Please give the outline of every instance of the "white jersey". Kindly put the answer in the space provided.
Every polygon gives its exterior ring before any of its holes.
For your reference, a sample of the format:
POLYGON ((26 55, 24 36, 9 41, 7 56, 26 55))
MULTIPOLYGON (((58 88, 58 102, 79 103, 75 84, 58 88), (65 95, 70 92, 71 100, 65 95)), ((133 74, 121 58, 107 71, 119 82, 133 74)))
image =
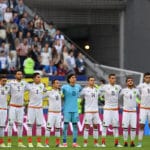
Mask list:
POLYGON ((95 89, 97 88, 86 87, 84 88, 83 89, 80 94, 80 97, 85 99, 85 112, 98 112, 98 98, 100 94, 99 95, 99 90, 95 89))
POLYGON ((10 86, 6 85, 2 86, 1 84, 0 87, 0 108, 7 108, 7 97, 10 91, 10 86))
POLYGON ((45 91, 44 84, 42 83, 38 84, 32 83, 32 85, 31 83, 29 87, 28 85, 29 95, 29 106, 42 107, 43 95, 44 89, 45 91))
POLYGON ((51 91, 47 91, 44 95, 44 97, 48 97, 49 107, 49 111, 53 111, 51 112, 56 111, 61 111, 61 92, 58 90, 56 90, 52 89, 51 91))
POLYGON ((17 80, 13 80, 9 82, 8 85, 10 85, 10 96, 11 94, 10 104, 23 105, 24 101, 24 93, 27 88, 27 82, 26 82, 22 80, 19 82, 17 80))
POLYGON ((121 86, 119 85, 115 85, 117 84, 113 85, 107 84, 103 86, 99 89, 102 97, 103 95, 104 97, 105 103, 104 108, 117 108, 118 106, 119 93, 121 89, 121 86))
POLYGON ((125 88, 121 90, 120 95, 121 96, 123 97, 123 109, 129 111, 135 111, 136 109, 137 104, 136 99, 138 97, 140 97, 140 94, 138 89, 134 88, 130 89, 131 88, 125 88))
POLYGON ((141 106, 144 107, 150 107, 150 84, 144 83, 142 83, 137 86, 137 87, 140 91, 141 95, 141 106))

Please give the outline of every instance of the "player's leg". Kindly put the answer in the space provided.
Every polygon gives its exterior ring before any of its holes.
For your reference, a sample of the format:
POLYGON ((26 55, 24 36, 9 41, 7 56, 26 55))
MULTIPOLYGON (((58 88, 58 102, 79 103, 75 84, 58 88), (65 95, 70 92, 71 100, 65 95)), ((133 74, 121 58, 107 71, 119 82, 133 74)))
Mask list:
POLYGON ((23 130, 23 126, 24 112, 24 108, 22 107, 18 108, 16 110, 16 120, 18 128, 18 147, 26 147, 23 143, 22 138, 23 130))
POLYGON ((79 116, 78 112, 74 112, 72 113, 71 114, 71 119, 73 127, 73 142, 72 146, 75 147, 81 147, 77 144, 77 140, 78 132, 77 123, 79 120, 79 116))
POLYGON ((43 118, 44 120, 43 115, 43 110, 41 109, 37 109, 35 110, 36 114, 36 129, 37 143, 37 147, 44 147, 46 146, 42 145, 42 141, 40 140, 42 140, 41 135, 42 137, 41 128, 41 127, 43 123, 43 118))
POLYGON ((28 140, 28 147, 34 147, 32 143, 32 131, 33 125, 35 121, 35 110, 32 108, 28 108, 27 119, 28 128, 27 132, 28 140))
POLYGON ((132 112, 134 113, 130 113, 130 127, 131 125, 130 136, 131 138, 130 147, 135 147, 134 141, 136 136, 136 131, 137 117, 136 112, 132 112))
POLYGON ((140 117, 140 122, 138 123, 140 123, 138 137, 138 143, 137 147, 142 147, 142 143, 144 131, 145 124, 147 117, 147 113, 148 113, 146 109, 140 109, 140 115, 139 119, 140 117))
POLYGON ((118 128, 119 124, 119 117, 118 110, 114 110, 116 111, 112 111, 111 118, 112 116, 113 133, 114 137, 114 143, 115 147, 122 147, 119 143, 119 132, 118 128))
POLYGON ((127 112, 123 112, 122 119, 123 117, 122 121, 123 135, 124 143, 124 147, 128 147, 128 130, 129 122, 130 114, 127 112))
POLYGON ((84 141, 84 145, 82 146, 87 147, 88 141, 89 131, 90 125, 92 122, 92 114, 88 113, 85 113, 84 118, 84 131, 83 135, 84 141))
POLYGON ((100 147, 100 145, 98 143, 98 134, 99 136, 98 131, 98 126, 100 122, 99 114, 98 113, 94 113, 93 116, 93 120, 92 118, 93 122, 93 131, 94 145, 96 147, 100 147))
POLYGON ((9 108, 8 121, 8 137, 7 144, 8 142, 7 147, 11 147, 12 143, 12 133, 13 125, 16 119, 16 107, 14 107, 10 106, 9 108))
POLYGON ((54 115, 56 116, 55 127, 55 133, 56 139, 55 144, 56 142, 56 147, 62 147, 62 145, 60 145, 60 135, 61 121, 61 114, 56 115, 58 114, 54 115))
POLYGON ((67 144, 67 132, 69 123, 71 120, 71 113, 67 112, 64 112, 64 120, 63 133, 63 145, 64 147, 68 147, 67 144))
POLYGON ((101 141, 102 143, 102 147, 106 147, 106 144, 105 146, 106 142, 107 129, 111 122, 111 115, 112 115, 110 110, 104 110, 103 118, 103 122, 102 135, 102 141, 101 141))
POLYGON ((48 147, 49 147, 49 139, 51 131, 51 129, 54 125, 55 117, 53 114, 54 113, 48 113, 48 118, 45 132, 45 146, 48 147))
POLYGON ((7 114, 7 110, 0 110, 0 147, 6 147, 6 145, 4 143, 4 138, 3 140, 4 136, 4 133, 6 120, 7 114))

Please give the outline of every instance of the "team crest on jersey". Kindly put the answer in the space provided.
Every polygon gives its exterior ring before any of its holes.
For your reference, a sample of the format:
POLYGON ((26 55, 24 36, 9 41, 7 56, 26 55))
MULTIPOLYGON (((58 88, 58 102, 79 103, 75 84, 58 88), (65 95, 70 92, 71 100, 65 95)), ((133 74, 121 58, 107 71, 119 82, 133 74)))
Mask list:
POLYGON ((136 91, 132 92, 135 94, 133 95, 136 95, 136 91))
POLYGON ((115 87, 115 90, 118 91, 118 89, 119 88, 115 87))
POLYGON ((9 88, 6 86, 5 89, 6 90, 9 88))
POLYGON ((25 84, 22 82, 21 85, 22 86, 25 84))

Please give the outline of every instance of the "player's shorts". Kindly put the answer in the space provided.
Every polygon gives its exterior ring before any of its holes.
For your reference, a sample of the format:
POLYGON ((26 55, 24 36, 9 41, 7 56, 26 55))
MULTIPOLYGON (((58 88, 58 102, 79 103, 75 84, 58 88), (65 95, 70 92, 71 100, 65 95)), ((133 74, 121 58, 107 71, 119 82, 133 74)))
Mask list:
POLYGON ((123 114, 122 124, 122 128, 128 128, 130 124, 131 128, 136 128, 137 126, 137 116, 136 112, 128 112, 124 111, 123 114))
POLYGON ((100 123, 100 119, 98 111, 97 113, 85 113, 84 118, 84 123, 87 124, 91 125, 94 124, 99 124, 100 123))
POLYGON ((23 124, 21 123, 23 123, 24 113, 24 107, 18 107, 10 106, 9 109, 9 118, 8 119, 9 123, 14 123, 15 122, 23 124))
POLYGON ((150 122, 150 109, 148 109, 140 108, 140 124, 145 124, 147 119, 148 119, 149 124, 150 122))
POLYGON ((7 109, 0 108, 0 127, 5 127, 6 123, 7 115, 7 109))
POLYGON ((36 125, 42 125, 43 123, 43 118, 44 120, 43 115, 43 109, 41 108, 28 108, 27 119, 27 124, 31 124, 32 126, 36 121, 36 125))
POLYGON ((79 120, 79 116, 78 112, 64 112, 64 122, 68 122, 77 123, 79 120))
POLYGON ((105 110, 104 108, 103 121, 103 126, 108 127, 110 125, 112 125, 114 127, 118 127, 119 125, 119 119, 118 110, 105 110))
POLYGON ((60 128, 61 126, 61 113, 57 113, 49 112, 48 115, 47 127, 50 128, 55 127, 56 128, 60 128))

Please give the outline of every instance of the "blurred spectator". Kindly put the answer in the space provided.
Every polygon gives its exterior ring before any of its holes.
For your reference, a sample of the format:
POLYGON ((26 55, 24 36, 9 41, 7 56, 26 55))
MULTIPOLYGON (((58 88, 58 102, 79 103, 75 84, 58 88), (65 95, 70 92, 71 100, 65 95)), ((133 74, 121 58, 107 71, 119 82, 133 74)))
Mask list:
POLYGON ((0 48, 0 52, 4 54, 6 57, 9 53, 9 49, 8 45, 5 45, 7 44, 3 41, 1 44, 0 48))
POLYGON ((19 23, 19 30, 23 32, 23 35, 25 35, 27 31, 27 20, 25 18, 21 18, 20 22, 19 23))
POLYGON ((0 54, 0 60, 1 68, 1 72, 0 73, 7 73, 7 57, 4 52, 5 51, 1 51, 0 54))
POLYGON ((70 50, 69 53, 69 55, 67 59, 66 60, 68 68, 68 73, 75 73, 76 64, 74 55, 73 50, 70 50))
POLYGON ((32 47, 32 43, 33 41, 31 35, 32 34, 28 31, 26 34, 27 42, 30 47, 32 47))
POLYGON ((68 48, 64 45, 62 49, 62 56, 65 64, 67 64, 67 59, 69 55, 68 52, 68 48))
POLYGON ((20 20, 17 12, 16 11, 13 15, 13 23, 17 23, 15 24, 19 25, 19 22, 20 20))
POLYGON ((52 46, 53 40, 52 41, 50 34, 49 36, 48 30, 45 30, 44 34, 41 41, 42 46, 46 45, 45 44, 45 43, 49 43, 50 46, 52 46))
POLYGON ((54 64, 52 60, 50 60, 49 63, 49 65, 45 66, 43 70, 43 75, 46 76, 52 76, 57 75, 57 68, 54 64))
POLYGON ((2 41, 6 40, 6 36, 7 38, 6 34, 6 30, 3 22, 0 22, 0 43, 1 45, 2 41))
POLYGON ((9 52, 9 55, 7 56, 8 68, 8 72, 12 74, 15 73, 16 69, 16 57, 13 52, 9 52))
POLYGON ((51 48, 50 48, 48 43, 47 42, 43 48, 42 47, 41 56, 41 65, 44 67, 48 65, 49 65, 49 61, 52 60, 52 52, 51 48))
POLYGON ((79 51, 75 46, 74 44, 71 44, 71 48, 70 48, 74 53, 74 54, 75 59, 78 55, 79 51))
POLYGON ((49 24, 49 28, 47 29, 51 37, 54 39, 56 32, 56 28, 55 30, 53 22, 50 22, 49 24))
POLYGON ((58 54, 60 55, 62 52, 63 43, 59 40, 55 40, 54 46, 58 54))
POLYGON ((5 10, 7 11, 4 13, 4 20, 6 23, 10 23, 12 21, 13 15, 12 11, 9 7, 5 10))
POLYGON ((60 60, 60 54, 58 54, 56 48, 54 47, 52 47, 52 60, 56 66, 59 62, 60 60))
POLYGON ((58 65, 57 71, 57 75, 60 76, 65 76, 67 74, 67 70, 66 66, 62 63, 60 62, 58 65))
POLYGON ((82 53, 80 52, 79 52, 77 57, 76 60, 76 64, 77 74, 81 75, 85 74, 85 64, 82 53))
POLYGON ((8 4, 7 4, 9 8, 10 8, 14 10, 17 5, 17 4, 16 0, 8 0, 8 4))
POLYGON ((64 37, 64 36, 58 28, 56 31, 55 39, 54 37, 55 40, 60 40, 60 42, 63 42, 65 38, 64 37))
POLYGON ((15 11, 18 12, 19 16, 20 19, 25 11, 25 6, 23 0, 18 0, 18 3, 15 8, 15 11))
POLYGON ((3 1, 4 0, 0 0, 0 21, 1 23, 4 19, 4 14, 6 10, 7 6, 3 1))
POLYGON ((33 73, 34 73, 34 69, 35 63, 33 59, 32 58, 31 50, 28 54, 26 59, 25 59, 23 64, 24 68, 24 73, 26 77, 32 77, 33 73))
POLYGON ((32 49, 34 46, 35 45, 39 46, 38 47, 38 49, 41 49, 41 44, 39 40, 38 36, 34 36, 32 44, 32 49))
POLYGON ((20 43, 17 48, 16 51, 17 49, 17 54, 19 58, 20 65, 20 69, 23 69, 23 63, 26 58, 28 53, 29 45, 27 45, 27 40, 25 37, 23 40, 23 43, 20 43))
POLYGON ((22 43, 23 41, 24 36, 23 38, 23 32, 21 31, 20 30, 17 34, 17 38, 14 40, 18 40, 19 43, 22 43))

